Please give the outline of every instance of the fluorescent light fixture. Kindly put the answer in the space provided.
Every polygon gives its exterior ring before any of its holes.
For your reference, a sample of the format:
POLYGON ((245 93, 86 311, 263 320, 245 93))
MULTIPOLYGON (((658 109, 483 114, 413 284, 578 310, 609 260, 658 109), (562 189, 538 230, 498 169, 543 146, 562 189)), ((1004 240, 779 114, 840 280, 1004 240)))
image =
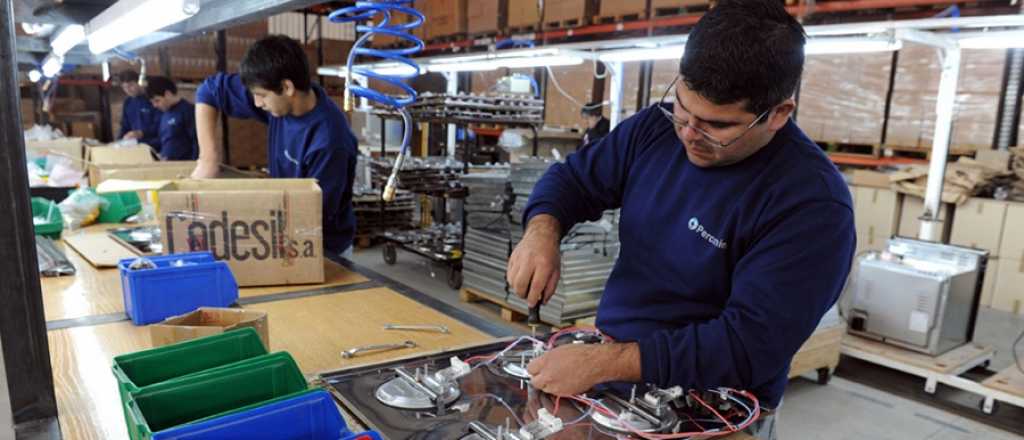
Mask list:
POLYGON ((997 49, 1024 48, 1024 31, 999 31, 997 32, 989 32, 974 36, 967 34, 963 34, 959 39, 959 44, 962 49, 997 49))
POLYGON ((105 83, 111 80, 110 64, 109 60, 101 63, 102 79, 105 83))
POLYGON ((475 61, 453 62, 449 60, 439 60, 427 66, 429 72, 454 72, 487 71, 503 68, 521 68, 544 67, 578 65, 584 62, 582 57, 571 55, 547 55, 540 56, 509 58, 497 58, 475 61))
POLYGON ((21 23, 22 30, 24 31, 26 35, 41 37, 45 37, 50 35, 54 30, 56 26, 52 24, 26 23, 21 23))
POLYGON ((36 83, 40 81, 42 77, 42 73, 37 69, 32 70, 28 72, 28 77, 31 82, 36 83))
POLYGON ((616 50, 600 53, 599 60, 606 62, 622 62, 645 61, 673 59, 677 60, 681 58, 685 48, 682 44, 657 48, 647 48, 616 50))
POLYGON ((50 43, 53 52, 59 56, 64 56, 72 48, 85 41, 85 31, 84 26, 75 24, 64 27, 50 43))
POLYGON ((902 48, 902 41, 897 39, 885 38, 813 38, 808 40, 805 46, 805 55, 843 54, 858 53, 895 51, 902 48))
POLYGON ((184 20, 196 14, 200 7, 200 0, 120 0, 87 23, 86 30, 90 51, 95 54, 102 53, 148 34, 184 20))
POLYGON ((63 58, 53 54, 49 54, 46 58, 43 63, 42 69, 42 73, 45 77, 50 78, 57 76, 60 72, 63 66, 63 58))

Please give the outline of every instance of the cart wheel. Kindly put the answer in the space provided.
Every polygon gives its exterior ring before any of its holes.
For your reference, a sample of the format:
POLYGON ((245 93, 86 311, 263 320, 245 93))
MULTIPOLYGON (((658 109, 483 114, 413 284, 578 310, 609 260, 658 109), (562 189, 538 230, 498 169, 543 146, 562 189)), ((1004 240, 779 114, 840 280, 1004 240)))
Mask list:
POLYGON ((981 368, 984 369, 988 369, 991 363, 991 360, 987 360, 981 364, 980 365, 981 368))
POLYGON ((1000 406, 1000 402, 997 400, 993 400, 992 406, 990 411, 985 411, 985 400, 984 398, 980 400, 978 405, 980 410, 987 415, 993 415, 999 410, 1000 406))
POLYGON ((461 288, 463 280, 462 271, 451 266, 449 269, 447 282, 450 288, 457 290, 461 288))
POLYGON ((389 265, 394 265, 397 260, 397 251, 395 245, 388 243, 382 248, 383 254, 383 261, 389 265))
POLYGON ((828 367, 818 368, 817 373, 818 377, 816 382, 820 385, 827 385, 831 378, 831 373, 828 367))

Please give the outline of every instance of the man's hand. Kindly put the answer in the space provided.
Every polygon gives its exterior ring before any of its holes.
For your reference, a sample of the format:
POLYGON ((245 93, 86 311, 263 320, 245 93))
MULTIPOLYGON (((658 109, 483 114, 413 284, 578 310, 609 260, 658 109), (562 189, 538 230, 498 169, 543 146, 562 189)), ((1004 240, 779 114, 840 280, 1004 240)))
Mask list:
POLYGON ((532 385, 536 388, 553 395, 566 396, 584 393, 590 390, 597 384, 614 381, 640 382, 642 378, 639 348, 636 343, 615 343, 613 344, 570 344, 557 347, 531 362, 528 367, 532 385))
POLYGON ((541 213, 530 220, 526 233, 513 252, 508 265, 507 280, 516 294, 527 299, 530 308, 539 303, 544 303, 554 294, 560 275, 560 262, 559 245, 561 238, 561 226, 555 217, 541 213))
POLYGON ((139 130, 134 130, 126 133, 125 134, 122 139, 141 139, 143 135, 143 132, 139 130))

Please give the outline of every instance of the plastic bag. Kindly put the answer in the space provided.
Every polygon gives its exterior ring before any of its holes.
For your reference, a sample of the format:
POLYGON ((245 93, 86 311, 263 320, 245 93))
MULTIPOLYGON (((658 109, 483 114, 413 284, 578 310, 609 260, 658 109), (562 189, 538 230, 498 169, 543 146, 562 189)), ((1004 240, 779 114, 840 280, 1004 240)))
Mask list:
POLYGON ((95 193, 93 189, 89 188, 81 188, 71 192, 67 198, 58 205, 64 219, 65 228, 71 230, 77 229, 95 223, 102 209, 109 206, 109 202, 95 193))

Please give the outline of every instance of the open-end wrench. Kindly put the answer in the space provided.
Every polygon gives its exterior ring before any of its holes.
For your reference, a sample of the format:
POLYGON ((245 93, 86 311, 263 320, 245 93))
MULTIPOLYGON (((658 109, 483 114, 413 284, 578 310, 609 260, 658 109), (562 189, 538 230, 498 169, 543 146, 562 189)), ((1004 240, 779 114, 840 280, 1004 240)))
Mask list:
POLYGON ((386 351, 417 347, 416 343, 410 340, 408 340, 401 343, 391 344, 383 344, 371 345, 356 347, 346 350, 341 353, 342 357, 347 359, 352 358, 360 354, 372 351, 386 351))
POLYGON ((398 330, 421 331, 426 331, 450 334, 450 331, 448 327, 444 325, 424 325, 390 324, 385 324, 383 328, 386 330, 398 330))

